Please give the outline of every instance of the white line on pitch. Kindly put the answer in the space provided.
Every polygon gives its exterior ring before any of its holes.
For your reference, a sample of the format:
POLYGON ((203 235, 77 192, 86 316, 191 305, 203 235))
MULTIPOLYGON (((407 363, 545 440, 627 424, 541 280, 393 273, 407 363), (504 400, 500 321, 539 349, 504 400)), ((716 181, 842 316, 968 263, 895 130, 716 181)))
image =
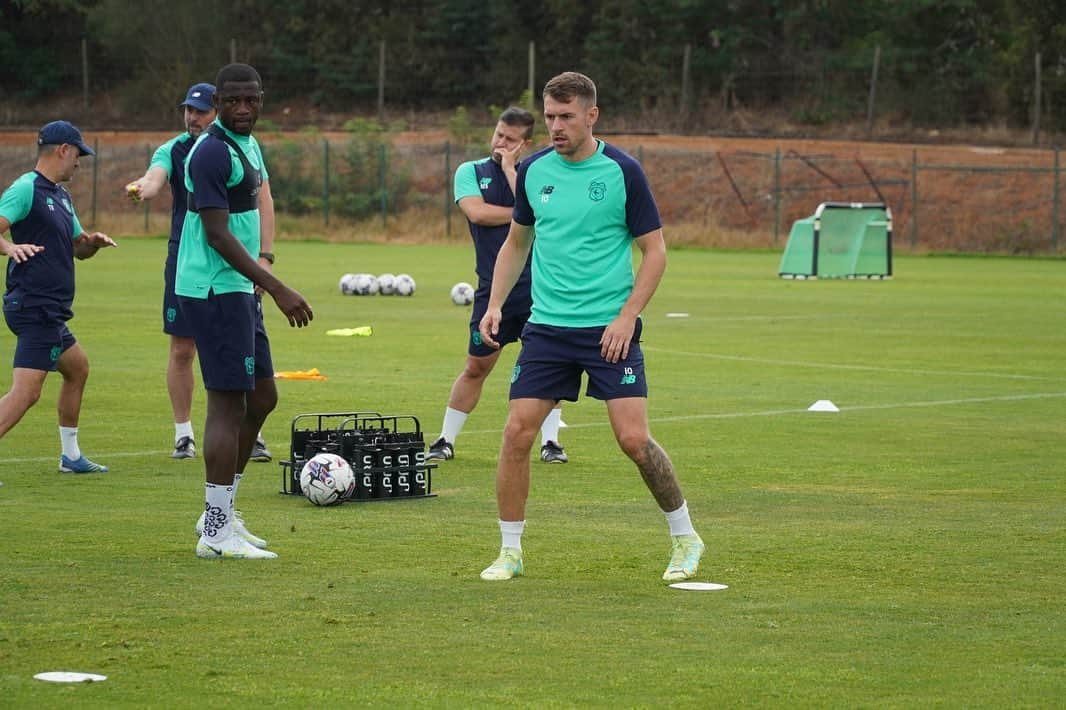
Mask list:
MULTIPOLYGON (((118 452, 102 454, 94 454, 94 458, 102 459, 136 457, 140 456, 169 455, 170 451, 143 451, 139 452, 118 452)), ((0 463, 5 464, 26 463, 51 460, 58 462, 58 456, 38 456, 33 457, 10 459, 0 459, 0 463)))
MULTIPOLYGON (((840 412, 862 411, 922 407, 949 406, 998 402, 1021 401, 1039 399, 1062 398, 1066 397, 1066 392, 1053 392, 983 397, 847 406, 839 407, 840 412)), ((806 408, 795 408, 757 411, 753 412, 738 412, 659 417, 652 418, 648 421, 653 424, 671 422, 713 419, 724 419, 758 417, 798 414, 809 412, 806 408)), ((167 451, 144 451, 142 452, 118 452, 99 455, 100 459, 146 456, 167 454, 167 451)), ((14 459, 0 459, 1 464, 28 463, 42 461, 56 461, 55 455, 14 459)), ((573 424, 568 423, 567 428, 571 429, 600 427, 610 425, 607 420, 596 422, 573 424)), ((502 430, 497 429, 465 430, 465 434, 497 434, 502 430)))
POLYGON ((887 372, 921 375, 938 375, 980 377, 1025 380, 1062 380, 1062 377, 1001 373, 912 369, 886 367, 870 365, 854 365, 782 360, 718 354, 714 353, 703 353, 671 350, 652 346, 642 346, 643 351, 714 359, 812 368, 887 372))
MULTIPOLYGON (((947 406, 1056 398, 1066 397, 1066 392, 1055 392, 1051 393, 1040 393, 983 397, 877 404, 868 405, 840 406, 840 412, 845 412, 904 408, 947 406)), ((682 421, 776 416, 808 413, 808 408, 766 410, 750 412, 735 412, 656 417, 648 419, 651 424, 682 421)), ((586 423, 567 423, 567 429, 590 428, 610 425, 605 418, 603 421, 586 423)), ((482 434, 499 433, 499 429, 466 432, 482 434)))
POLYGON ((739 316, 707 316, 698 314, 690 318, 693 320, 722 322, 743 321, 741 322, 763 321, 810 320, 820 320, 831 319, 852 318, 853 316, 842 314, 829 316, 825 315, 761 315, 739 316))

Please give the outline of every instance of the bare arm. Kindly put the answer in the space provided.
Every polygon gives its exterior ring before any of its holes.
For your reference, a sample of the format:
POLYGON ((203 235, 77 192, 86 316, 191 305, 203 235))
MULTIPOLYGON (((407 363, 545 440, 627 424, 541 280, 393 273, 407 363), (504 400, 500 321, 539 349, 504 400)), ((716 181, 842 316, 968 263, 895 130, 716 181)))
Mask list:
POLYGON ((154 199, 168 182, 166 171, 161 167, 157 165, 150 168, 142 177, 127 184, 125 188, 128 197, 135 202, 154 199))
MULTIPOLYGON (((268 179, 262 183, 259 199, 260 223, 260 254, 267 253, 272 255, 274 242, 276 221, 274 207, 274 203, 268 179)), ((258 257, 257 262, 260 267, 272 273, 274 264, 268 258, 258 257)), ((257 286, 255 291, 260 294, 263 290, 257 286)))
MULTIPOLYGON (((0 254, 6 255, 17 263, 22 263, 44 249, 43 246, 32 244, 16 244, 0 236, 0 254)), ((6 233, 10 227, 9 221, 5 217, 0 217, 0 234, 6 233)))
MULTIPOLYGON (((486 203, 480 196, 471 195, 460 199, 457 204, 469 221, 480 226, 502 226, 510 223, 514 208, 486 203)), ((528 147, 530 141, 523 141, 510 150, 500 149, 500 167, 506 178, 512 194, 516 191, 518 157, 524 149, 528 147)))
POLYGON ((227 209, 202 209, 199 214, 205 231, 207 243, 228 263, 236 270, 272 296, 279 308, 286 316, 292 326, 301 328, 313 319, 313 313, 309 305, 299 293, 285 285, 270 272, 259 265, 229 230, 228 221, 229 213, 227 209))
POLYGON ((499 324, 502 317, 502 306, 523 271, 532 245, 534 233, 532 227, 521 225, 512 221, 508 235, 499 252, 495 266, 489 301, 486 313, 478 326, 484 342, 493 347, 499 347, 494 338, 498 333, 499 324))
POLYGON ((478 196, 468 196, 459 200, 458 205, 460 209, 471 223, 481 226, 498 226, 510 224, 513 208, 486 203, 484 199, 478 196))
POLYGON ((90 258, 96 254, 99 249, 109 247, 117 247, 117 244, 106 234, 99 232, 88 233, 83 231, 74 241, 74 255, 77 259, 82 260, 90 258))
POLYGON ((274 203, 268 179, 262 183, 259 198, 260 224, 260 252, 273 253, 276 220, 275 216, 274 203))
POLYGON ((636 320, 653 296, 665 271, 667 261, 664 237, 661 228, 638 237, 634 241, 642 254, 640 265, 635 276, 633 288, 617 317, 607 326, 601 339, 601 354, 608 361, 614 363, 627 357, 629 345, 635 329, 636 320))

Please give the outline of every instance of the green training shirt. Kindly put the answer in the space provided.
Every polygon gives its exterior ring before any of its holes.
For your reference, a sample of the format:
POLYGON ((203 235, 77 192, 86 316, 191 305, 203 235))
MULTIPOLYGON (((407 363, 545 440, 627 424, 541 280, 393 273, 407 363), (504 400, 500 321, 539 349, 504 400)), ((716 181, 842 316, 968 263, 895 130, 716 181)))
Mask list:
MULTIPOLYGON (((208 244, 200 215, 190 210, 185 217, 178 255, 175 291, 180 297, 206 298, 212 289, 215 293, 254 292, 254 284, 230 265, 208 244)), ((229 209, 226 190, 240 184, 244 178, 244 165, 230 145, 206 132, 197 139, 186 161, 185 187, 193 195, 198 209, 229 209)), ((228 229, 254 258, 260 252, 260 214, 258 209, 228 214, 228 229)), ((216 121, 226 134, 236 142, 253 168, 261 171, 263 182, 269 178, 259 145, 254 137, 233 133, 216 121)))
POLYGON ((532 265, 533 308, 529 322, 564 327, 584 327, 605 326, 615 319, 632 290, 634 281, 632 240, 662 227, 660 216, 644 172, 635 158, 600 140, 595 154, 577 163, 564 160, 552 147, 545 148, 521 163, 518 170, 514 221, 535 228, 532 265))

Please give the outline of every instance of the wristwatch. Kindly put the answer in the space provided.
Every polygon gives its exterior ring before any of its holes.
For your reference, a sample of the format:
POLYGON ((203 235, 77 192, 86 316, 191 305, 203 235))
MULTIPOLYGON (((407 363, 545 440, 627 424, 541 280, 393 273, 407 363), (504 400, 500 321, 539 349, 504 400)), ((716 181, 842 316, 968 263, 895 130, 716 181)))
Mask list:
POLYGON ((259 258, 267 260, 272 266, 275 262, 275 255, 270 252, 259 252, 259 258))

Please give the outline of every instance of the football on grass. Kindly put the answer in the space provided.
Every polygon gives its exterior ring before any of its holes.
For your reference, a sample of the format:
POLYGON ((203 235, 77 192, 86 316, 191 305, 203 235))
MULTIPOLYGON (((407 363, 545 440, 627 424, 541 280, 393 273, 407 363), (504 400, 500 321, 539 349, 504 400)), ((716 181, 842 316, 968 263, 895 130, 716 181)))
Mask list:
POLYGON ((341 278, 339 284, 340 290, 343 295, 354 295, 356 288, 356 274, 350 273, 346 273, 341 278))
POLYGON ((410 275, 403 273, 396 275, 395 284, 395 294, 401 296, 409 296, 413 295, 416 289, 416 283, 410 275))
POLYGON ((475 293, 473 288, 469 283, 463 282, 459 282, 452 287, 451 292, 451 299, 454 304, 461 306, 469 305, 473 302, 475 293))
POLYGON ((348 462, 339 455, 328 453, 319 453, 305 463, 300 474, 300 486, 306 498, 315 505, 320 506, 334 505, 351 496, 355 489, 356 483, 355 475, 348 462))
POLYGON ((390 273, 384 273, 377 276, 379 288, 379 293, 382 295, 393 295, 396 290, 396 276, 390 273))
POLYGON ((373 275, 365 273, 359 273, 355 275, 353 282, 354 295, 362 296, 369 295, 373 295, 377 294, 379 290, 379 286, 377 278, 373 275))

